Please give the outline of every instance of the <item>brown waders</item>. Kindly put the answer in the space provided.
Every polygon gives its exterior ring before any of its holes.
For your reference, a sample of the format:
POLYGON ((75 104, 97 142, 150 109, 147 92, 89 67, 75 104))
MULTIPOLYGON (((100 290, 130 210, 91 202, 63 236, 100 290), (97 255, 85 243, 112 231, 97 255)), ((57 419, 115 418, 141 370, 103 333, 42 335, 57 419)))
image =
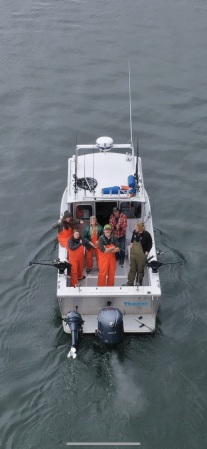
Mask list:
POLYGON ((134 281, 136 277, 136 274, 138 277, 138 281, 139 285, 142 285, 142 283, 144 276, 144 269, 147 257, 143 252, 142 246, 140 242, 133 242, 133 244, 130 253, 130 268, 128 276, 128 280, 127 285, 134 285, 134 281))

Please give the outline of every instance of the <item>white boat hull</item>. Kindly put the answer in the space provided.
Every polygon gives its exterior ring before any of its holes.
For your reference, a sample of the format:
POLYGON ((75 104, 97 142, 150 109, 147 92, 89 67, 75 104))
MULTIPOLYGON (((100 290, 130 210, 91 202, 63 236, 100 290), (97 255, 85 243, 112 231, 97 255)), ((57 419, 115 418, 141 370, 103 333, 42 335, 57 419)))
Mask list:
MULTIPOLYGON (((97 152, 96 146, 77 146, 76 155, 68 160, 68 182, 62 198, 60 217, 62 217, 65 210, 69 210, 75 218, 81 218, 77 215, 78 207, 82 210, 84 223, 79 226, 80 232, 89 224, 89 215, 96 215, 99 221, 102 220, 102 224, 108 223, 109 217, 112 212, 112 208, 116 205, 124 210, 128 210, 128 224, 126 236, 126 253, 124 267, 120 267, 117 261, 117 268, 113 287, 98 287, 98 271, 95 260, 93 269, 89 275, 84 272, 86 278, 76 287, 70 287, 70 278, 66 273, 57 275, 57 296, 62 318, 66 317, 69 311, 77 311, 84 321, 83 334, 94 334, 97 330, 97 317, 101 309, 109 304, 113 307, 117 308, 123 313, 124 333, 137 333, 154 332, 156 325, 156 317, 161 294, 159 273, 153 273, 151 269, 146 267, 143 286, 126 287, 122 285, 127 282, 130 260, 129 246, 136 221, 144 221, 146 229, 152 235, 153 245, 150 255, 156 260, 156 250, 149 198, 144 188, 143 176, 140 157, 138 166, 139 188, 133 196, 126 192, 122 192, 103 194, 105 186, 126 185, 129 175, 135 174, 136 166, 136 161, 132 144, 112 146, 118 152, 97 152), (74 179, 74 173, 77 179, 89 177, 97 180, 96 190, 79 189, 74 179), (141 213, 138 218, 133 214, 136 204, 140 204, 141 213), (89 155, 77 155, 80 151, 92 151, 89 155), (128 152, 123 154, 124 149, 128 152)), ((67 250, 59 245, 59 257, 61 261, 67 260, 67 250)), ((63 320, 63 328, 66 333, 70 333, 69 327, 63 320)))

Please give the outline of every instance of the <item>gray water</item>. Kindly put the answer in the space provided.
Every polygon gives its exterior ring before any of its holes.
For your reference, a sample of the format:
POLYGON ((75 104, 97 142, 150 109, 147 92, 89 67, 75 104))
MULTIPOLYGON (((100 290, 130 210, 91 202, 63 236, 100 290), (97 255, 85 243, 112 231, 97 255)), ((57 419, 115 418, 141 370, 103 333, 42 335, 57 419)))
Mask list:
POLYGON ((0 173, 1 325, 1 381, 0 404, 1 416, 0 449, 48 449, 65 448, 67 442, 140 442, 143 449, 205 449, 207 445, 206 371, 207 367, 206 334, 207 329, 206 290, 206 204, 207 70, 206 46, 207 38, 207 5, 205 0, 138 0, 26 1, 2 0, 0 25, 1 85, 0 173), (73 154, 77 132, 78 143, 91 143, 100 135, 109 135, 118 143, 129 141, 128 60, 131 68, 132 113, 134 142, 138 136, 143 165, 145 185, 151 198, 157 245, 166 252, 164 261, 184 261, 183 265, 169 265, 161 268, 162 296, 155 335, 145 336, 127 336, 122 346, 110 352, 99 346, 92 336, 83 337, 76 361, 66 360, 70 339, 62 331, 56 300, 56 274, 51 268, 28 268, 32 258, 49 259, 57 256, 56 236, 50 225, 59 217, 60 200, 67 178, 67 158, 73 154))

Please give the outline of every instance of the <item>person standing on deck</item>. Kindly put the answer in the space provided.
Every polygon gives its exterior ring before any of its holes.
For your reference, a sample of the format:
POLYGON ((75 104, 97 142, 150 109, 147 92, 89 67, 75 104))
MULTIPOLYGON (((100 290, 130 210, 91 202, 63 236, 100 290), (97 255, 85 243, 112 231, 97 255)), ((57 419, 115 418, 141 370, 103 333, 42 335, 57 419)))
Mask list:
POLYGON ((113 213, 110 217, 109 222, 112 228, 113 235, 117 237, 120 247, 120 254, 117 253, 116 256, 117 260, 119 257, 119 263, 122 267, 124 264, 125 254, 126 234, 127 225, 128 221, 127 222, 127 217, 124 213, 120 213, 120 210, 116 207, 113 208, 113 213))
POLYGON ((98 260, 99 273, 98 278, 98 286, 114 286, 114 280, 116 268, 116 258, 115 254, 119 252, 120 250, 119 244, 118 240, 116 236, 112 235, 112 230, 110 224, 106 224, 104 227, 104 234, 99 237, 98 244, 99 251, 98 260))
POLYGON ((95 253, 97 264, 98 267, 98 248, 97 248, 99 236, 103 234, 103 227, 97 223, 97 220, 95 216, 91 216, 90 219, 90 223, 84 230, 84 235, 83 233, 84 238, 88 241, 89 245, 90 243, 92 248, 86 249, 86 272, 88 275, 93 267, 93 257, 95 253))
POLYGON ((138 277, 138 282, 141 286, 144 276, 144 270, 147 258, 152 247, 152 240, 151 236, 149 232, 145 230, 144 222, 139 222, 135 224, 135 228, 133 232, 131 240, 130 261, 130 269, 128 275, 128 282, 124 285, 132 286, 134 285, 134 281, 137 275, 138 277))
POLYGON ((78 219, 73 219, 71 213, 67 210, 66 210, 63 215, 62 219, 60 219, 55 223, 52 226, 53 229, 58 229, 58 241, 62 247, 67 247, 68 239, 72 236, 73 232, 75 226, 79 224, 83 224, 83 221, 78 219))
POLYGON ((74 229, 73 234, 69 239, 68 242, 68 246, 69 260, 72 266, 71 267, 71 283, 70 285, 74 287, 79 283, 77 282, 86 278, 83 274, 84 266, 84 248, 85 244, 88 245, 88 243, 83 239, 81 237, 80 233, 78 229, 74 229))

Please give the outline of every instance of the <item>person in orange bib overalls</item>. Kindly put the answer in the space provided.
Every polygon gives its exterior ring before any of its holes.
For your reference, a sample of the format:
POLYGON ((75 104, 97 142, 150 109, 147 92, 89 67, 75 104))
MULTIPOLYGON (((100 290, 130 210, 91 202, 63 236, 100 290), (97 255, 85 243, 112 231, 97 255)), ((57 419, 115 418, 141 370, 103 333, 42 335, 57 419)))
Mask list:
POLYGON ((54 229, 58 228, 58 241, 62 247, 67 247, 68 241, 71 236, 72 236, 74 228, 77 224, 83 224, 83 221, 78 219, 73 219, 71 213, 67 210, 66 210, 63 215, 62 219, 58 220, 52 227, 54 229))
POLYGON ((68 246, 69 260, 72 266, 71 267, 71 283, 70 285, 74 287, 79 283, 77 282, 86 278, 83 274, 84 266, 84 239, 81 238, 80 233, 78 229, 74 229, 73 234, 69 239, 68 242, 68 246))
POLYGON ((87 243, 91 244, 91 248, 87 249, 86 250, 86 272, 88 275, 93 267, 93 257, 95 253, 95 255, 98 267, 98 248, 97 248, 99 236, 103 234, 103 227, 97 223, 97 220, 95 216, 91 216, 90 219, 90 223, 84 230, 84 238, 89 242, 87 243))
POLYGON ((99 251, 98 262, 99 271, 98 280, 98 286, 114 286, 114 280, 116 268, 116 258, 115 254, 119 252, 120 250, 118 239, 115 236, 111 235, 111 225, 107 224, 104 227, 104 234, 99 237, 98 244, 99 251))
POLYGON ((68 242, 68 247, 69 259, 72 266, 71 267, 71 279, 70 283, 71 287, 75 287, 78 283, 78 279, 79 280, 85 279, 85 276, 83 276, 84 263, 84 249, 83 242, 81 238, 80 233, 78 229, 74 229, 73 234, 69 239, 68 242))

